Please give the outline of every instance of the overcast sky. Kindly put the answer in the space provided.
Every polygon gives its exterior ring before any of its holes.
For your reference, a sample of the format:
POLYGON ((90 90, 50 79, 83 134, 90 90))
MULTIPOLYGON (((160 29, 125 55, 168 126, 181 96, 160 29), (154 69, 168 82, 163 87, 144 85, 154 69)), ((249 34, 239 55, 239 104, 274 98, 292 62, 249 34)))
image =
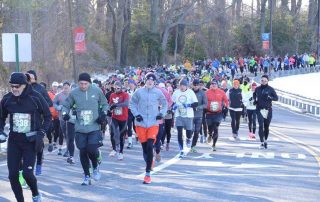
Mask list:
MULTIPOLYGON (((308 4, 308 0, 302 0, 302 8, 305 9, 306 8, 308 4)), ((243 0, 244 3, 248 5, 251 5, 252 4, 252 0, 247 0, 243 0)), ((254 5, 256 5, 256 0, 253 0, 254 1, 254 5)), ((289 5, 291 1, 292 0, 289 0, 289 5)), ((232 2, 232 0, 229 0, 229 2, 232 2)), ((277 1, 280 2, 279 0, 277 1)))

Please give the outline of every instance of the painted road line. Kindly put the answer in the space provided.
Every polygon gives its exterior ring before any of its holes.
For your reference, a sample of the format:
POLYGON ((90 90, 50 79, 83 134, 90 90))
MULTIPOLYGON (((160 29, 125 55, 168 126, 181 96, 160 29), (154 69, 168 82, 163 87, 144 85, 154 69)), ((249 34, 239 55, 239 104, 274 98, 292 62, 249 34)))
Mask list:
POLYGON ((222 167, 235 168, 239 169, 252 168, 279 168, 288 167, 286 166, 279 165, 263 164, 249 164, 245 163, 237 164, 230 164, 221 162, 203 161, 199 161, 195 162, 196 167, 197 166, 208 167, 222 167))
MULTIPOLYGON (((314 149, 314 147, 308 145, 301 141, 294 138, 288 136, 284 134, 273 129, 270 129, 270 132, 274 133, 273 134, 286 141, 294 144, 303 149, 312 155, 316 160, 318 164, 319 169, 320 167, 320 158, 316 152, 314 151, 318 151, 314 149)), ((318 172, 318 177, 320 177, 320 168, 318 172)))
POLYGON ((291 177, 302 178, 318 178, 318 176, 316 175, 299 175, 283 174, 279 174, 261 173, 254 173, 250 174, 244 173, 203 173, 199 174, 191 173, 183 173, 179 174, 158 174, 155 176, 160 177, 179 177, 177 178, 186 177, 193 177, 212 176, 245 176, 270 177, 286 177, 293 178, 291 177))
POLYGON ((258 149, 260 144, 258 145, 254 143, 245 143, 237 142, 236 144, 234 143, 219 142, 216 144, 220 147, 221 146, 227 147, 225 146, 230 147, 236 147, 252 148, 258 149))
MULTIPOLYGON (((176 156, 160 165, 153 168, 153 171, 150 172, 151 174, 152 175, 174 164, 175 164, 181 160, 181 158, 179 158, 180 154, 180 151, 176 156)), ((145 177, 145 172, 137 176, 139 178, 143 177, 144 175, 145 177)), ((184 150, 185 155, 187 155, 189 153, 190 149, 186 150, 184 150)))

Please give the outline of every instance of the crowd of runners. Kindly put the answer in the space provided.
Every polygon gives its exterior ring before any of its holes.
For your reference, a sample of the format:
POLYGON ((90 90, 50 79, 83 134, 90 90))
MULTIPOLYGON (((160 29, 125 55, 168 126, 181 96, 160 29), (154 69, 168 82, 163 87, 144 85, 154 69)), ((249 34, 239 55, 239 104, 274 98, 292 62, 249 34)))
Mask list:
MULTIPOLYGON (((69 164, 78 165, 74 158, 75 152, 75 146, 79 151, 79 157, 84 177, 81 185, 90 185, 92 179, 96 181, 100 180, 101 176, 99 169, 102 159, 101 148, 108 140, 104 140, 105 134, 110 134, 111 149, 109 156, 114 157, 121 161, 125 159, 125 152, 129 152, 136 142, 141 144, 143 154, 141 155, 146 164, 145 175, 143 183, 147 184, 151 183, 151 172, 155 162, 161 162, 161 150, 169 151, 171 147, 172 128, 176 127, 179 150, 179 159, 186 156, 184 145, 192 152, 197 153, 197 144, 210 143, 212 152, 218 150, 219 124, 229 116, 231 120, 230 136, 236 140, 241 136, 246 136, 250 139, 260 138, 257 148, 268 149, 268 141, 269 127, 272 117, 272 101, 277 101, 278 97, 274 89, 268 85, 269 78, 268 73, 272 70, 287 69, 285 56, 283 65, 279 58, 261 57, 230 58, 226 56, 221 59, 198 61, 193 65, 188 62, 181 66, 149 66, 142 68, 129 67, 110 75, 106 80, 93 79, 89 73, 80 73, 77 84, 66 81, 60 82, 54 82, 48 86, 44 83, 38 81, 37 74, 33 69, 25 73, 12 72, 9 83, 12 90, 1 99, 0 118, 0 143, 8 142, 7 152, 8 160, 9 180, 17 201, 24 201, 22 186, 28 186, 32 192, 33 201, 41 201, 41 195, 38 190, 36 176, 42 174, 45 136, 48 140, 47 152, 58 151, 58 155, 64 156, 69 164), (239 134, 240 119, 247 122, 248 128, 248 134, 239 134), (253 79, 260 70, 263 74, 258 82, 253 79), (5 133, 4 128, 7 122, 10 126, 9 134, 5 133), (65 141, 66 150, 61 149, 65 141), (256 137, 257 121, 259 126, 256 137)), ((299 68, 310 64, 311 56, 305 57, 296 55, 292 68, 299 68)))

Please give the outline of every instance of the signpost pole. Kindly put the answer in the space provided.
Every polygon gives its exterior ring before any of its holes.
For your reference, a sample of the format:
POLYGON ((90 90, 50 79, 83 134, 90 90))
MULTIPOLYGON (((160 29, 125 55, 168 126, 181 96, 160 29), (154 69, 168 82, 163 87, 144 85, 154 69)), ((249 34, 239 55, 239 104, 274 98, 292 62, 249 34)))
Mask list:
POLYGON ((19 61, 19 43, 18 45, 19 41, 18 34, 15 34, 15 45, 16 59, 16 72, 20 72, 19 61))

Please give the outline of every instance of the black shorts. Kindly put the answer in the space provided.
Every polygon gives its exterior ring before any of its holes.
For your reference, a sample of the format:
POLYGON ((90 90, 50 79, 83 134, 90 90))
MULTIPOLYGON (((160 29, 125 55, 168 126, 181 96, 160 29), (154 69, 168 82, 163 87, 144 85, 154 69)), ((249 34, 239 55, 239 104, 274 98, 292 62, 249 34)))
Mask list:
POLYGON ((87 147, 87 145, 97 145, 97 147, 101 147, 103 145, 103 141, 102 134, 100 130, 96 131, 93 131, 89 133, 78 133, 78 131, 75 135, 75 142, 78 149, 82 149, 87 147))

